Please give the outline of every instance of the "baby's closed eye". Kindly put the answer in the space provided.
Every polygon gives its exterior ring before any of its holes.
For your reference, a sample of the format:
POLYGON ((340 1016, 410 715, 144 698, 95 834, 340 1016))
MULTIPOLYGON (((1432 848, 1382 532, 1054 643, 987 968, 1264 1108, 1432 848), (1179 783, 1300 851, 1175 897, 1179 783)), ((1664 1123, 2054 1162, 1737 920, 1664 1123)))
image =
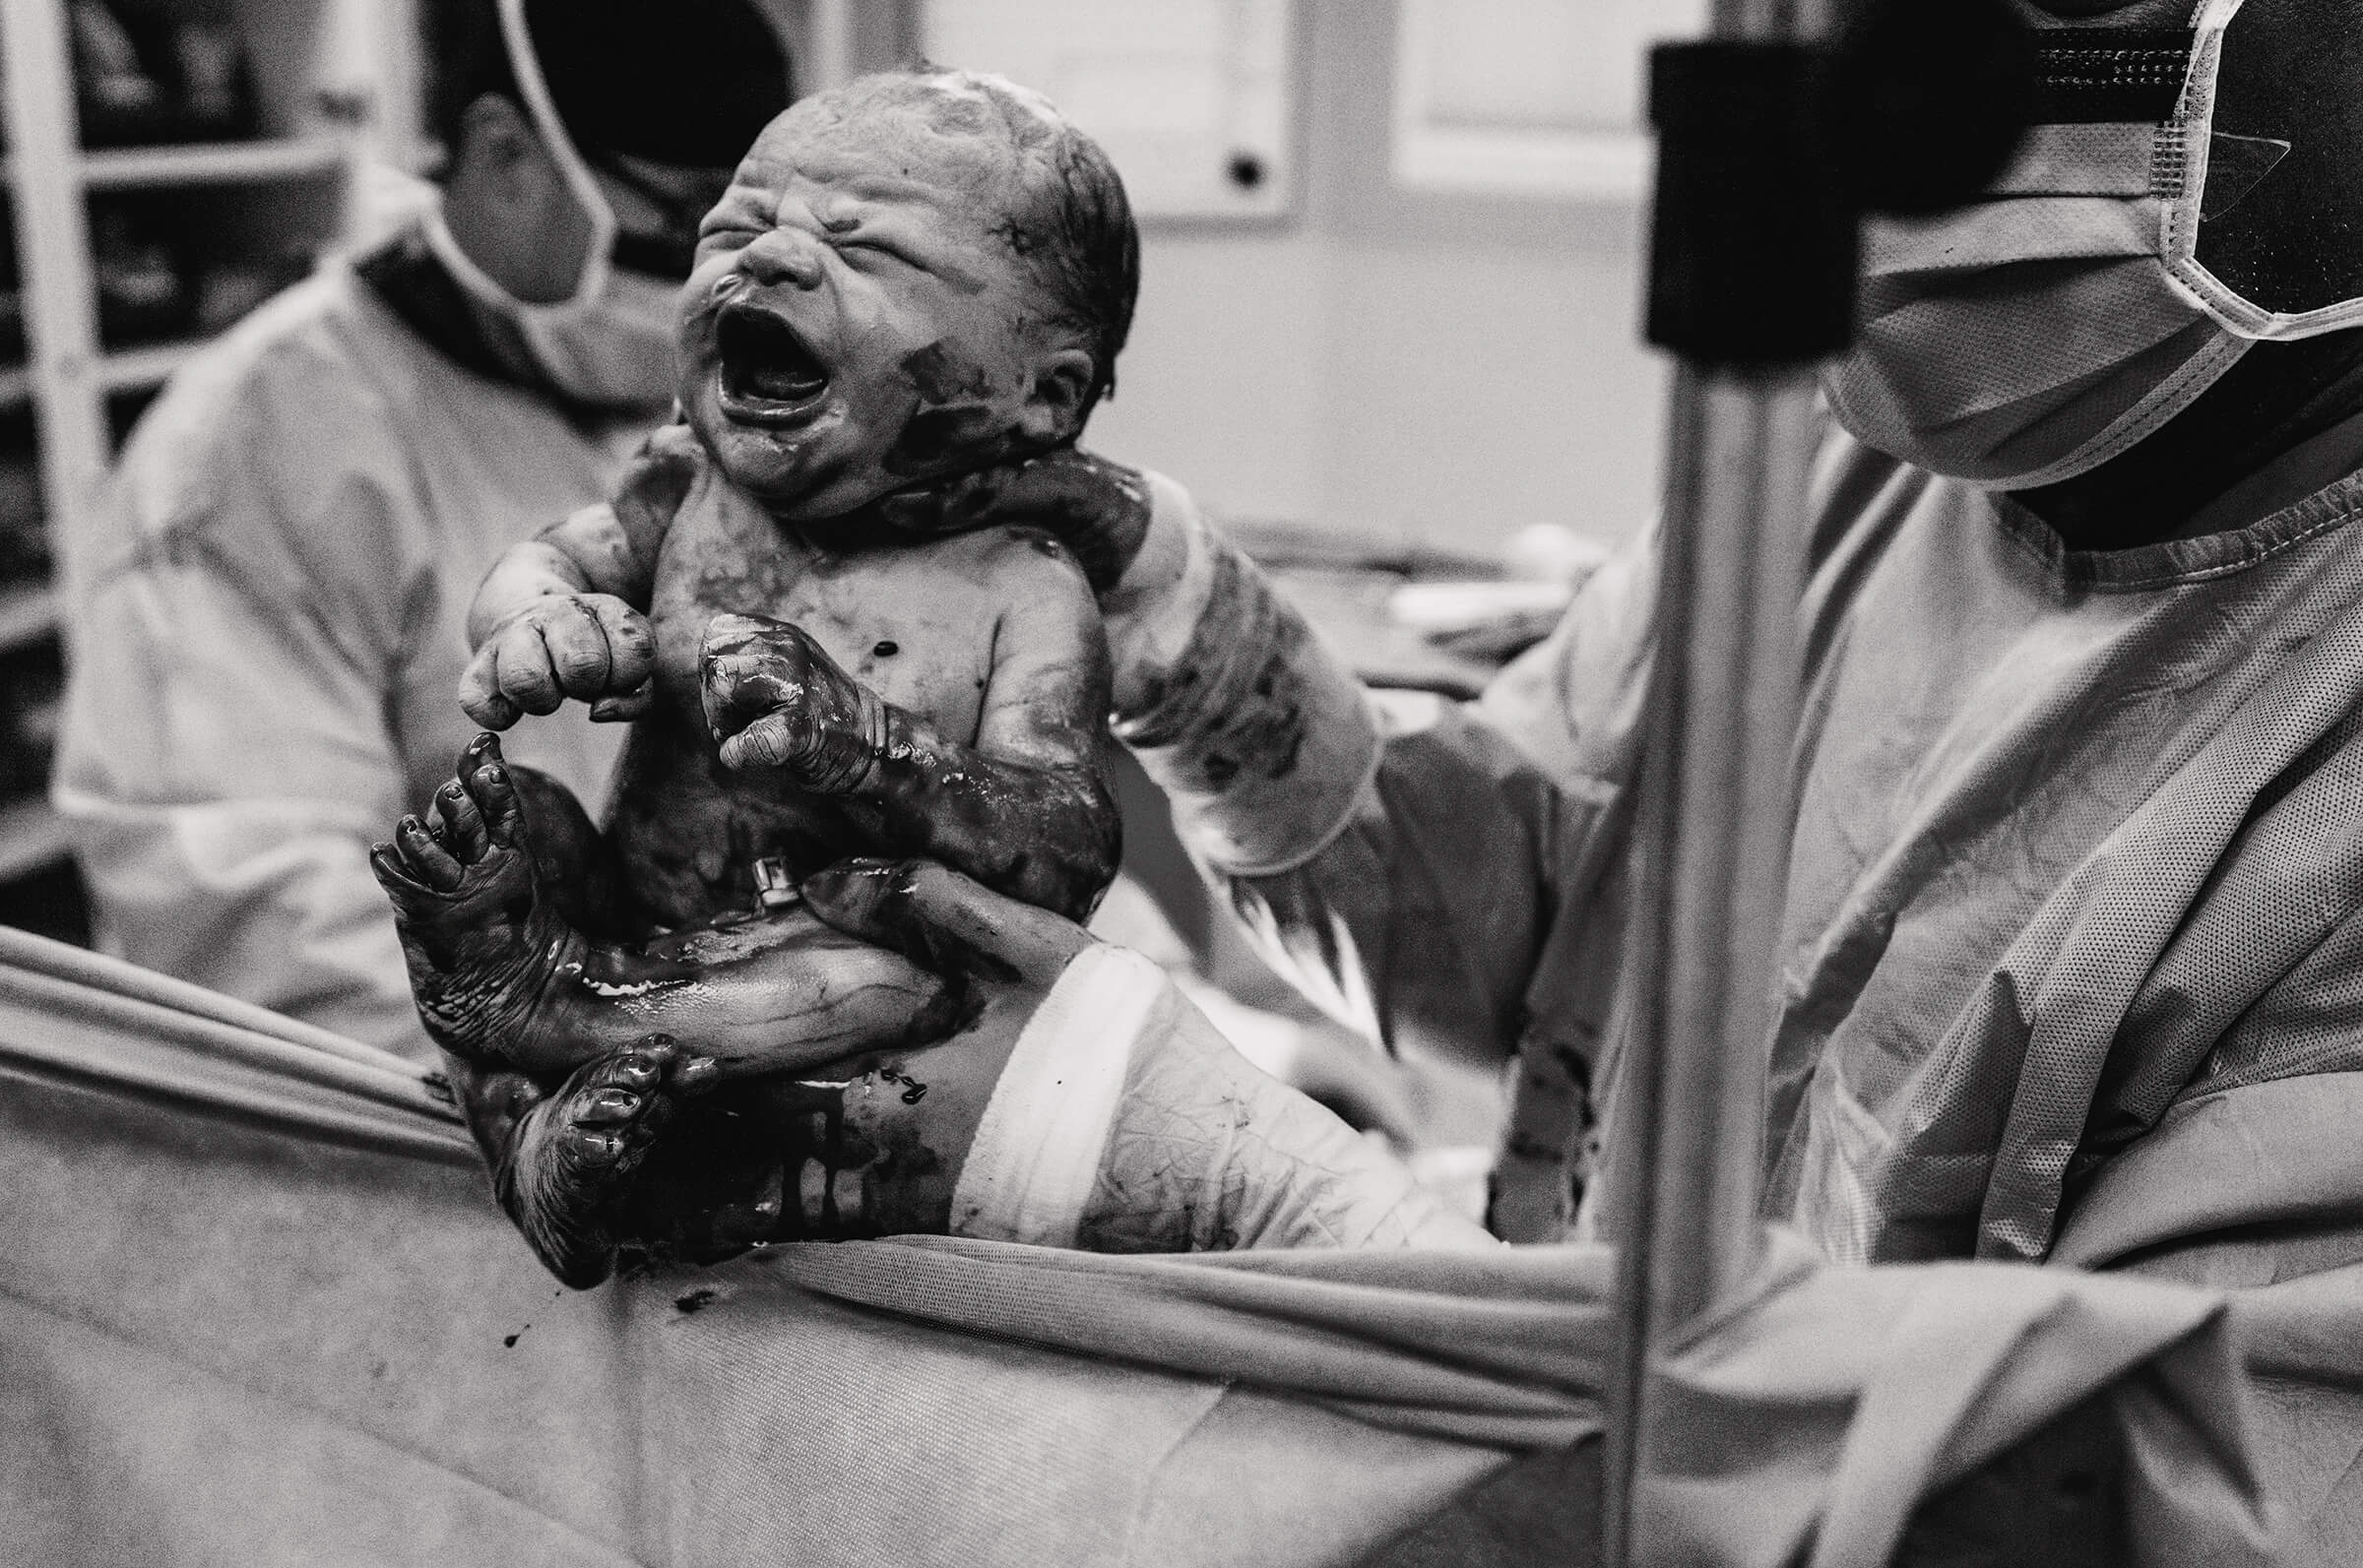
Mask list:
POLYGON ((896 266, 924 271, 923 264, 895 244, 872 235, 833 236, 831 241, 850 266, 863 271, 896 266))
POLYGON ((727 197, 704 217, 699 225, 699 238, 701 249, 710 242, 727 239, 734 245, 745 245, 770 228, 776 220, 776 203, 764 203, 749 195, 734 193, 727 197))
POLYGON ((740 251, 753 244, 761 235, 761 230, 739 225, 713 227, 710 223, 701 231, 695 254, 696 261, 701 264, 717 256, 740 251))

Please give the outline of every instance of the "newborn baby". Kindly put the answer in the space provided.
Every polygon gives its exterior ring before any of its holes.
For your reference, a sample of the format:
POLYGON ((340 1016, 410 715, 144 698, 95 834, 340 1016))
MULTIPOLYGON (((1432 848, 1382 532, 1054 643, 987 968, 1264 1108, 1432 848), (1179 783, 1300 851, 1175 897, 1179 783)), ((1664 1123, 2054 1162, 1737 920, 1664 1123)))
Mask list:
POLYGON ((1101 769, 1109 675, 1097 611, 1082 571, 1048 535, 991 526, 950 535, 897 527, 878 503, 896 491, 1070 444, 1109 383, 1137 290, 1137 242, 1119 181, 1102 154, 1042 98, 992 78, 932 71, 872 77, 798 103, 764 130, 706 222, 680 316, 682 423, 655 436, 614 496, 511 550, 487 577, 469 617, 479 650, 461 686, 469 714, 493 730, 579 699, 599 718, 634 720, 607 836, 556 785, 505 768, 487 735, 438 795, 435 825, 408 817, 378 855, 427 1030, 454 1054, 551 1082, 693 1013, 699 1049, 725 1075, 775 1076, 831 1061, 901 1008, 915 1039, 943 1035, 951 1002, 889 953, 861 984, 798 976, 796 950, 852 944, 804 915, 734 921, 823 866, 861 854, 939 859, 1000 892, 1074 917, 1088 914, 1116 870, 1118 824, 1101 769))

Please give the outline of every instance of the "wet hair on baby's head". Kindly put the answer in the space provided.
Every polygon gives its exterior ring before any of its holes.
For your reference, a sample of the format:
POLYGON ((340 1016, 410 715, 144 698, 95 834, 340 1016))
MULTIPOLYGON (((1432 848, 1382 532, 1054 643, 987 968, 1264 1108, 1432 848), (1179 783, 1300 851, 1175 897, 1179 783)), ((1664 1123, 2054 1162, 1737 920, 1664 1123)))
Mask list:
POLYGON ((1100 146, 1040 94, 994 75, 921 65, 859 78, 822 95, 847 116, 884 107, 914 112, 944 136, 990 137, 1002 143, 1015 168, 1015 189, 1009 209, 994 217, 991 229, 1035 271, 1059 326, 1075 333, 1094 357, 1094 381, 1080 410, 1086 414, 1115 384, 1115 360, 1128 336, 1139 283, 1139 237, 1120 178, 1100 146))

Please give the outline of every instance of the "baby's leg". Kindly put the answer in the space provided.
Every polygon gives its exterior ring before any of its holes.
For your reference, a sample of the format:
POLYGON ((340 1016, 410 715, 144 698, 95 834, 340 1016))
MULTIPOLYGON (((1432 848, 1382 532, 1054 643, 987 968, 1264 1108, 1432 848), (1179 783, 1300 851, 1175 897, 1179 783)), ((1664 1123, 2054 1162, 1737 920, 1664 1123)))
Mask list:
POLYGON ((531 810, 488 734, 470 747, 460 779, 439 793, 440 834, 410 818, 374 856, 379 879, 392 897, 422 1018, 438 1043, 467 1060, 519 1069, 546 1081, 666 1031, 694 1040, 727 1077, 798 1071, 883 1040, 932 1038, 948 1030, 961 1006, 958 992, 897 954, 834 932, 801 910, 771 918, 723 921, 635 943, 593 941, 578 922, 607 910, 595 866, 606 850, 561 790, 554 811, 538 799, 531 810))
POLYGON ((1225 1250, 1240 1247, 1491 1247, 1492 1238, 1419 1188, 1405 1165, 1315 1103, 1250 1066, 1137 956, 1093 948, 1067 1019, 1047 1034, 991 1001, 964 1032, 940 1043, 849 1063, 840 1083, 757 1084, 683 1109, 654 1146, 605 1233, 669 1261, 709 1262, 762 1242, 852 1239, 893 1233, 950 1233, 1108 1252, 1225 1250))
POLYGON ((584 1065, 551 1094, 524 1076, 449 1058, 464 1112, 490 1168, 497 1198, 536 1254, 563 1284, 585 1289, 606 1280, 621 1255, 639 1262, 704 1263, 774 1241, 847 1238, 946 1229, 953 1180, 991 1087, 992 1066, 970 1061, 926 1061, 931 1080, 922 1080, 904 1059, 873 1063, 849 1082, 757 1081, 703 1098, 718 1081, 713 1063, 660 1034, 584 1065))

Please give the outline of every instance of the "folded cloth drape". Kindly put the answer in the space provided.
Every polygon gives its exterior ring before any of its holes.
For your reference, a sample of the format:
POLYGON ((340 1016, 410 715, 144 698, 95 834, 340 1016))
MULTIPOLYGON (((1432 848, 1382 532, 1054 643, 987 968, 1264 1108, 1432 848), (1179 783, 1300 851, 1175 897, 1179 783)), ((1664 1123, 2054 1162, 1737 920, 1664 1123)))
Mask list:
MULTIPOLYGON (((1612 1267, 1594 1247, 1114 1258, 941 1237, 769 1249, 723 1267, 566 1292, 541 1274, 488 1200, 468 1140, 428 1080, 393 1057, 92 955, 0 931, 0 1558, 47 1564, 1302 1564, 1362 1562, 1455 1508, 1480 1529, 1492 1479, 1598 1432, 1612 1267)), ((1683 1348, 1668 1368, 1679 1473, 1651 1476, 1640 1498, 1673 1563, 1883 1563, 1912 1503, 2100 1390, 2128 1443, 2128 1510, 2144 1562, 2261 1562, 2260 1491, 2244 1458, 2241 1393, 2219 1295, 2190 1287, 2004 1265, 1832 1270, 1776 1233, 1756 1290, 1683 1348)), ((1484 1560, 1571 1561, 1569 1536, 1495 1522, 1484 1560)), ((1419 1561, 1477 1561, 1430 1536, 1419 1561)))

